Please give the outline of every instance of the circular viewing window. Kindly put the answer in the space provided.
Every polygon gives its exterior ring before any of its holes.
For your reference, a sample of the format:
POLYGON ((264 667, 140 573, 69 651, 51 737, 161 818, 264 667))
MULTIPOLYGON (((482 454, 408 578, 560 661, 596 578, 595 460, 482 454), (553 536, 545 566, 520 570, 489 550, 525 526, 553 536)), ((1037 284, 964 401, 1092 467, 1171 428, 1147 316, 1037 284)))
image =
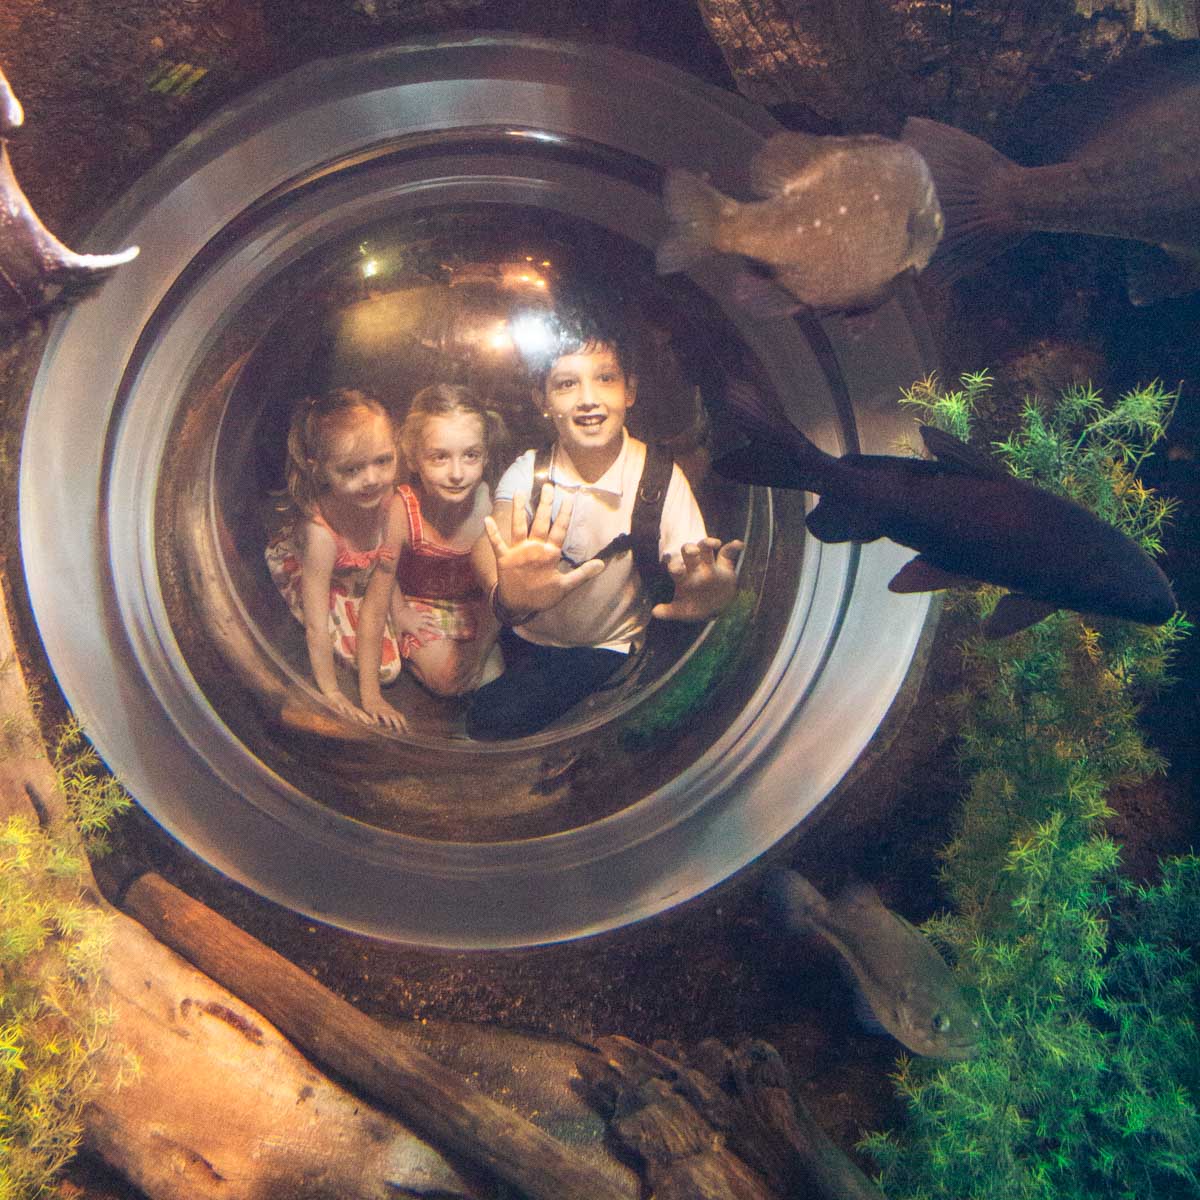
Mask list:
POLYGON ((804 536, 805 494, 738 487, 710 472, 711 452, 736 434, 721 404, 729 379, 750 377, 779 396, 800 425, 830 451, 890 452, 902 427, 894 397, 930 367, 919 309, 904 290, 875 313, 849 321, 755 321, 730 301, 730 264, 715 259, 687 276, 656 277, 653 251, 667 224, 659 199, 665 166, 702 171, 727 193, 746 194, 748 159, 775 127, 762 112, 673 70, 626 53, 508 37, 398 47, 311 65, 251 95, 207 124, 138 184, 93 234, 98 245, 140 244, 141 255, 55 327, 31 403, 20 478, 22 549, 34 612, 59 682, 103 755, 149 812, 211 863, 268 896, 326 921, 382 936, 446 947, 514 946, 580 936, 649 916, 715 885, 785 836, 830 792, 866 746, 904 679, 928 610, 926 598, 889 596, 885 582, 907 555, 888 545, 826 547, 804 536), (271 580, 263 550, 291 520, 284 473, 288 422, 299 399, 344 386, 370 393, 400 422, 416 390, 435 382, 468 384, 504 417, 511 439, 494 468, 550 438, 519 353, 569 295, 609 296, 636 333, 633 435, 668 444, 695 491, 710 534, 745 541, 734 603, 707 626, 652 622, 644 648, 602 688, 535 736, 483 743, 464 734, 464 699, 432 695, 403 673, 388 695, 410 720, 403 735, 340 719, 313 686, 303 630, 271 580))

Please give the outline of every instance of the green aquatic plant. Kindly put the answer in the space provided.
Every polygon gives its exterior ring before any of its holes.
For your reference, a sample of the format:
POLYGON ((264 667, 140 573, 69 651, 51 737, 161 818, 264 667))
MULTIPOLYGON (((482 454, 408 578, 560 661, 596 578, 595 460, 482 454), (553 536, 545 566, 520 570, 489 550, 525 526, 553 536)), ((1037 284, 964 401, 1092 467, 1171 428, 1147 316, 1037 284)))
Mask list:
MULTIPOLYGON (((102 851, 111 818, 130 802, 123 790, 107 774, 73 722, 58 737, 52 757, 70 821, 13 816, 0 825, 0 1200, 28 1200, 51 1192, 53 1179, 74 1153, 81 1137, 83 1108, 96 1087, 95 1055, 108 1044, 112 1013, 96 997, 111 918, 84 896, 87 879, 85 850, 102 851)), ((6 725, 3 750, 10 755, 32 734, 19 723, 6 725)), ((136 1064, 127 1057, 123 1072, 136 1070, 136 1064)))
MULTIPOLYGON (((1199 969, 1193 919, 1200 881, 1195 858, 1169 860, 1155 887, 1135 887, 1118 875, 1119 849, 1105 833, 1112 788, 1135 785, 1165 768, 1136 726, 1139 706, 1167 680, 1173 647, 1190 626, 1181 614, 1156 629, 1059 612, 1012 639, 990 642, 974 636, 962 647, 967 683, 955 706, 966 791, 952 839, 942 852, 942 882, 955 910, 927 922, 925 931, 951 954, 963 983, 978 995, 983 1022, 982 1052, 974 1060, 947 1065, 902 1060, 895 1077, 909 1114, 903 1130, 869 1136, 863 1145, 882 1167, 881 1184, 892 1200, 1024 1200, 1200 1196, 1200 1059, 1194 1013, 1199 969)), ((1154 552, 1172 507, 1136 480, 1136 472, 1162 434, 1176 398, 1153 383, 1108 406, 1091 387, 1070 389, 1057 408, 1026 402, 1018 431, 994 447, 1013 472, 1079 500, 1154 552)), ((944 396, 929 380, 904 395, 925 421, 968 436, 970 409, 990 384, 982 372, 944 396)), ((998 589, 981 588, 970 596, 982 616, 995 604, 998 589)))
POLYGON ((711 626, 704 641, 687 660, 675 676, 649 703, 639 710, 621 734, 625 749, 636 750, 648 746, 664 733, 679 729, 718 694, 718 685, 735 661, 751 624, 757 602, 755 594, 748 589, 739 589, 732 601, 711 626))

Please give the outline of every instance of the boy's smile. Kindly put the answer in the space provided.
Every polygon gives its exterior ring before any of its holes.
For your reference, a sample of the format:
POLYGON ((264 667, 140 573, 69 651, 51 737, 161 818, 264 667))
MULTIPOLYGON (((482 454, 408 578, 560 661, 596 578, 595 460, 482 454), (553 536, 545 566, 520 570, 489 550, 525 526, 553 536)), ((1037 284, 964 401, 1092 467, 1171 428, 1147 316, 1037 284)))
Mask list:
POLYGON ((620 452, 626 413, 634 404, 637 381, 623 372, 615 352, 605 344, 557 358, 547 377, 544 390, 544 410, 553 422, 559 441, 582 476, 591 483, 599 478, 616 459, 620 452))

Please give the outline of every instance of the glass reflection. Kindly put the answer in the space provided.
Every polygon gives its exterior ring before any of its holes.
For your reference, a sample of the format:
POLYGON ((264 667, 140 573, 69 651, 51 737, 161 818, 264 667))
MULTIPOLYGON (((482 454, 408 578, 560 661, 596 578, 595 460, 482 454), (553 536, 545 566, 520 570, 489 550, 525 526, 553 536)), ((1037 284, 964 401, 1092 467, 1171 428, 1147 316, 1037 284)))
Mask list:
MULTIPOLYGON (((231 728, 252 751, 308 795, 346 815, 407 834, 472 841, 537 836, 593 821, 637 801, 702 754, 739 710, 785 619, 800 563, 771 561, 769 504, 709 474, 709 398, 719 397, 725 373, 743 368, 741 350, 716 313, 682 281, 658 281, 647 253, 581 222, 523 210, 480 206, 430 214, 314 251, 250 296, 189 383, 189 399, 160 488, 159 543, 163 589, 188 666, 231 728), (493 611, 475 594, 466 614, 437 615, 408 600, 437 600, 405 588, 403 572, 389 597, 380 660, 407 635, 419 646, 437 622, 440 642, 474 643, 471 654, 419 664, 410 657, 379 698, 361 693, 352 650, 317 669, 298 606, 271 579, 287 572, 263 555, 301 516, 287 467, 297 408, 348 391, 371 400, 319 448, 302 451, 329 495, 337 454, 372 477, 358 500, 349 485, 333 508, 347 518, 348 550, 369 555, 387 540, 387 519, 375 510, 393 480, 433 501, 434 540, 461 554, 473 539, 500 476, 522 453, 556 440, 548 405, 532 402, 538 381, 529 364, 551 353, 564 311, 580 308, 580 296, 630 332, 628 377, 636 382, 636 401, 627 412, 631 437, 668 446, 711 534, 723 542, 748 537, 735 596, 714 624, 651 621, 635 653, 538 733, 467 735, 472 689, 495 674, 493 611), (460 463, 444 491, 420 471, 430 414, 413 423, 413 398, 432 388, 479 399, 479 416, 452 406, 435 425, 439 452, 483 451, 477 477, 460 463), (407 424, 419 431, 390 463, 376 441, 407 424), (363 703, 400 717, 371 727, 355 717, 363 703)), ((362 608, 338 618, 361 637, 362 608)), ((389 503, 399 526, 413 527, 412 511, 389 503)), ((350 588, 362 600, 369 572, 350 588)))

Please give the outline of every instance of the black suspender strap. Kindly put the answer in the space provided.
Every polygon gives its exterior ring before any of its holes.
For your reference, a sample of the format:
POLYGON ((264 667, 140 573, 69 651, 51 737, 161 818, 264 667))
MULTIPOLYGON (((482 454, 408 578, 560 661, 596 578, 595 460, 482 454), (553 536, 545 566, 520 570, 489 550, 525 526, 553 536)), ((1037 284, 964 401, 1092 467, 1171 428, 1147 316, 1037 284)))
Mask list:
MULTIPOLYGON (((674 596, 674 583, 658 555, 661 522, 666 493, 672 476, 674 461, 670 451, 658 444, 647 444, 645 460, 632 512, 630 532, 618 535, 593 557, 607 561, 626 550, 630 551, 646 592, 653 604, 669 602, 674 596)), ((530 509, 536 509, 543 485, 550 481, 553 452, 553 445, 546 445, 536 450, 529 500, 530 509)))
POLYGON ((630 533, 633 558, 648 596, 653 604, 669 602, 674 596, 674 583, 659 557, 660 530, 664 504, 674 465, 671 453, 661 445, 649 442, 632 514, 630 533))

